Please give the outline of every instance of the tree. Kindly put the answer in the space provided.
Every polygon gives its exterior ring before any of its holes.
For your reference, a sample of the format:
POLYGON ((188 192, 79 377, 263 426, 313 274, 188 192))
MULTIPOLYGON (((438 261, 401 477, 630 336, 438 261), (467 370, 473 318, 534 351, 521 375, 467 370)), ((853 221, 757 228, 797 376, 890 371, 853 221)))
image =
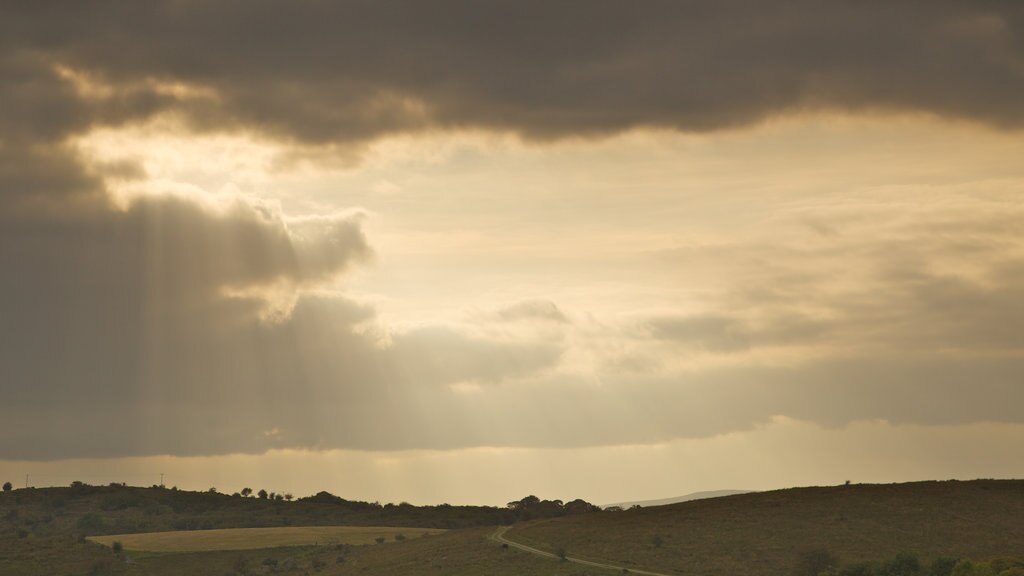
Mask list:
POLYGON ((261 488, 257 494, 260 499, 266 499, 268 498, 268 494, 266 490, 261 488))
POLYGON ((287 493, 284 495, 284 499, 288 501, 290 501, 293 499, 293 495, 291 493, 287 493))
POLYGON ((248 497, 252 495, 253 491, 250 487, 245 487, 240 492, 243 497, 248 497))
POLYGON ((4 492, 8 492, 12 491, 13 487, 10 481, 4 483, 2 488, 4 492))

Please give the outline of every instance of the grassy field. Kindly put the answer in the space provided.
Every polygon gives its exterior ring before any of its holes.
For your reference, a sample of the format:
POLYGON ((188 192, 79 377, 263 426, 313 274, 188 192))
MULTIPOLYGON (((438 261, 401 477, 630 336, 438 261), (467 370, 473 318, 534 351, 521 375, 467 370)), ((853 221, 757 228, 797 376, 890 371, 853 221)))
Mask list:
POLYGON ((328 546, 172 554, 140 558, 125 574, 152 576, 178 576, 185 574, 196 576, 235 576, 273 573, 326 576, 588 576, 614 575, 609 571, 597 571, 569 563, 554 561, 512 549, 507 550, 486 538, 494 529, 474 529, 456 531, 384 545, 358 546, 328 546))
POLYGON ((793 489, 732 496, 643 509, 518 524, 506 537, 550 552, 563 547, 568 555, 632 567, 682 575, 776 576, 790 574, 800 554, 812 549, 823 549, 838 557, 843 564, 884 560, 902 552, 914 554, 926 563, 937 557, 987 559, 1024 556, 1024 481, 980 481, 964 482, 927 482, 886 485, 859 485, 793 489))
POLYGON ((159 552, 187 552, 255 549, 291 546, 335 545, 339 544, 362 545, 375 544, 379 538, 386 542, 394 542, 410 538, 440 533, 444 530, 414 528, 348 526, 312 526, 306 527, 250 528, 202 530, 110 535, 89 537, 88 540, 111 547, 114 542, 120 542, 125 550, 159 552))

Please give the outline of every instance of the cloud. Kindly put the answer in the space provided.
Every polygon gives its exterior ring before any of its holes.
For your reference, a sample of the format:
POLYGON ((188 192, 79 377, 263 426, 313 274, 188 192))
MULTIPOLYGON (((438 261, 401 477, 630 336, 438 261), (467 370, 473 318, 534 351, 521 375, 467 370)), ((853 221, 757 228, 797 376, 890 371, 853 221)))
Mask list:
POLYGON ((118 124, 166 110, 183 115, 196 130, 247 130, 314 143, 362 141, 391 133, 468 128, 509 131, 540 139, 607 134, 644 126, 701 132, 746 125, 777 115, 807 110, 922 112, 1016 128, 1024 121, 1021 33, 1024 15, 1014 2, 889 4, 786 1, 767 8, 753 1, 727 1, 708 6, 673 2, 651 2, 639 7, 604 1, 548 3, 514 1, 483 5, 453 0, 427 5, 415 2, 336 3, 154 2, 141 5, 117 1, 65 7, 57 13, 26 4, 6 8, 3 20, 6 129, 56 137, 97 124, 118 124))
POLYGON ((552 302, 545 300, 527 300, 510 305, 497 311, 495 316, 499 320, 506 322, 532 321, 551 322, 560 324, 569 322, 568 317, 552 302))
POLYGON ((170 114, 194 132, 239 131, 305 145, 358 145, 386 135, 433 130, 506 130, 534 140, 602 136, 635 128, 708 131, 746 126, 779 115, 819 110, 932 114, 1017 130, 1024 120, 1020 6, 1010 3, 777 3, 768 15, 760 3, 652 3, 628 7, 616 2, 266 3, 169 1, 69 4, 57 12, 27 3, 0 8, 0 394, 0 458, 257 453, 273 448, 442 449, 473 446, 585 446, 654 442, 748 429, 781 414, 835 427, 864 418, 930 424, 1019 418, 1024 283, 1019 219, 990 213, 905 226, 891 214, 876 222, 803 219, 819 243, 800 246, 790 238, 697 248, 668 256, 675 264, 728 266, 728 289, 704 311, 649 314, 626 326, 567 320, 587 317, 543 299, 512 304, 471 327, 428 325, 399 332, 380 326, 374 310, 338 292, 332 281, 372 255, 359 216, 329 214, 298 218, 252 198, 156 193, 114 202, 106 181, 145 175, 137 165, 99 166, 72 147, 73 137, 170 114))

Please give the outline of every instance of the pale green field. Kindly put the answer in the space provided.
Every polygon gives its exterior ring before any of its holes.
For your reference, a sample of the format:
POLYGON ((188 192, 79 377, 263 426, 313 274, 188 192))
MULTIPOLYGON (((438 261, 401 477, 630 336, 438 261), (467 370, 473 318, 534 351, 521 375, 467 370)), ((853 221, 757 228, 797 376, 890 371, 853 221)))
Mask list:
POLYGON ((156 552, 190 552, 228 550, 240 550, 293 546, 350 544, 356 545, 374 544, 379 536, 387 542, 394 542, 396 535, 401 534, 408 538, 416 538, 426 534, 438 534, 446 531, 438 529, 387 527, 338 526, 313 526, 305 527, 245 528, 163 532, 94 536, 87 539, 110 547, 115 541, 120 542, 126 550, 156 552))

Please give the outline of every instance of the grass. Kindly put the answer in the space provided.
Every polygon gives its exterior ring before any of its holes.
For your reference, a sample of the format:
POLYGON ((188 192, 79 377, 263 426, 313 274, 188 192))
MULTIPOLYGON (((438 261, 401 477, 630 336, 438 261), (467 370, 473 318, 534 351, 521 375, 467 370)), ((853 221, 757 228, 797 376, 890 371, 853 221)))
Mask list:
MULTIPOLYGON (((390 514, 390 519, 423 513, 416 524, 479 521, 476 510, 455 508, 425 511, 377 508, 360 511, 330 504, 257 502, 246 499, 159 490, 105 490, 78 494, 68 491, 18 491, 0 495, 0 573, 4 576, 180 576, 239 576, 275 573, 332 576, 574 576, 612 574, 608 571, 540 557, 501 546, 487 539, 494 527, 458 529, 422 537, 412 527, 382 528, 407 536, 402 542, 385 535, 388 545, 355 545, 325 538, 316 546, 281 546, 282 529, 304 518, 323 520, 341 515, 364 523, 376 514, 390 514), (236 529, 260 522, 277 531, 272 548, 165 553, 132 551, 128 532, 157 531, 145 526, 163 527, 181 520, 208 522, 219 528, 239 517, 244 507, 251 512, 236 529), (110 543, 120 541, 129 551, 121 555, 82 536, 90 533, 110 543), (120 507, 125 496, 139 505, 120 507)), ((808 549, 825 548, 845 563, 886 560, 901 552, 913 553, 926 563, 937 555, 981 560, 1024 555, 1024 481, 971 481, 803 488, 742 495, 620 512, 604 512, 517 524, 506 536, 551 552, 563 547, 570 556, 679 575, 784 576, 791 573, 797 557, 808 549)), ((213 530, 176 531, 174 538, 211 537, 213 530)), ((345 527, 365 532, 367 528, 345 527)))
POLYGON ((414 528, 348 526, 311 526, 301 527, 250 528, 163 532, 109 535, 89 537, 88 540, 107 546, 112 546, 114 542, 120 542, 125 550, 156 552, 189 552, 256 549, 289 546, 335 545, 339 544, 362 545, 374 544, 380 537, 385 542, 395 542, 397 537, 411 538, 440 533, 444 530, 414 528))
POLYGON ((794 489, 740 495, 627 511, 539 521, 516 525, 506 537, 549 551, 564 548, 570 556, 672 574, 691 575, 772 576, 791 573, 799 554, 811 549, 826 549, 845 563, 886 560, 901 552, 913 553, 926 563, 939 556, 980 560, 1022 555, 1024 538, 1024 481, 979 481, 926 482, 885 485, 859 485, 794 489))
POLYGON ((512 549, 507 550, 486 538, 494 528, 453 531, 421 538, 413 538, 387 545, 351 546, 328 546, 173 554, 139 559, 126 574, 152 576, 208 575, 215 576, 274 573, 326 576, 589 576, 614 575, 609 571, 597 571, 569 563, 557 562, 512 549))

